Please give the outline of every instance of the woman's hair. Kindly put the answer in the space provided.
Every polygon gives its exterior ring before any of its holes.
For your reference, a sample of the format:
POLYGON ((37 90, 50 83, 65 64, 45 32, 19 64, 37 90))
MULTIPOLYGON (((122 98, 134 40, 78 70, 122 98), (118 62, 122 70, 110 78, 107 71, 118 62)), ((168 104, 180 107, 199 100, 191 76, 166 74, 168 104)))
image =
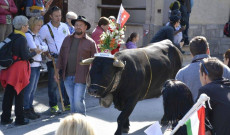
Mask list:
POLYGON ((180 22, 181 17, 176 15, 173 15, 169 17, 170 21, 171 24, 174 25, 178 22, 180 22))
MULTIPOLYGON (((225 52, 224 57, 226 60, 228 58, 230 60, 230 49, 229 49, 225 52)), ((227 67, 228 66, 229 68, 230 66, 230 62, 229 60, 227 67)))
POLYGON ((28 21, 27 17, 26 17, 22 15, 18 15, 20 16, 16 16, 13 20, 13 23, 12 23, 15 29, 17 30, 21 30, 22 28, 22 26, 28 25, 28 21))
POLYGON ((77 17, 77 14, 71 11, 69 11, 68 13, 67 11, 66 18, 71 19, 77 19, 78 15, 77 17))
POLYGON ((164 114, 161 120, 161 124, 164 125, 170 125, 168 124, 176 125, 180 119, 181 120, 184 117, 186 113, 190 110, 194 103, 193 98, 193 97, 190 90, 189 89, 183 82, 174 80, 170 80, 166 81, 162 90, 163 99, 164 113, 164 114))
POLYGON ((40 22, 42 22, 42 26, 43 25, 43 21, 42 17, 31 17, 29 20, 28 25, 29 23, 29 28, 32 32, 34 29, 35 25, 36 25, 40 22))
POLYGON ((104 25, 108 25, 109 23, 109 19, 106 17, 102 17, 99 19, 98 26, 104 25))
POLYGON ((131 41, 135 38, 136 38, 138 34, 134 32, 128 37, 128 38, 126 42, 127 44, 130 40, 131 41))
POLYGON ((56 135, 95 135, 95 134, 92 127, 91 126, 87 121, 85 116, 84 116, 80 114, 73 114, 71 115, 70 115, 66 117, 61 121, 59 126, 55 134, 56 135))

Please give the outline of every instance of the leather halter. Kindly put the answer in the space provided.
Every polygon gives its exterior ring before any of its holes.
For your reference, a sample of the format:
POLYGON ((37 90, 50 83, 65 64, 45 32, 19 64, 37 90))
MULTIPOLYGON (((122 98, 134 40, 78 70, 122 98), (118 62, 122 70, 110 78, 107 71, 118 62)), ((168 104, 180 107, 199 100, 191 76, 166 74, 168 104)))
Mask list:
MULTIPOLYGON (((119 72, 115 74, 115 75, 107 87, 105 86, 104 86, 97 84, 93 83, 95 84, 91 84, 87 81, 86 84, 87 82, 87 86, 94 85, 92 86, 97 86, 103 88, 105 92, 104 93, 101 97, 102 97, 106 96, 109 92, 112 93, 110 92, 114 92, 118 85, 120 81, 122 72, 124 69, 124 67, 121 71, 117 71, 119 72)), ((89 80, 90 79, 90 75, 88 74, 87 80, 89 80)))

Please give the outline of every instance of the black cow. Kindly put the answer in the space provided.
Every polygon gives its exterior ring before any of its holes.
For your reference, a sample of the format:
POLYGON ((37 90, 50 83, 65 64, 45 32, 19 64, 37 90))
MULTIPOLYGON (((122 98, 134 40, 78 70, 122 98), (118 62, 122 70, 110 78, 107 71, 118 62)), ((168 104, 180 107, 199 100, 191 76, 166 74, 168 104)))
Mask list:
POLYGON ((180 51, 168 40, 164 40, 164 41, 152 44, 146 47, 137 49, 129 49, 119 52, 115 54, 115 58, 102 57, 98 57, 87 59, 82 61, 82 64, 90 64, 92 61, 92 66, 89 75, 88 79, 87 84, 88 93, 97 97, 99 97, 106 100, 100 100, 104 105, 108 107, 112 101, 117 109, 121 111, 121 112, 117 120, 118 126, 115 135, 121 135, 123 131, 126 134, 129 130, 129 117, 138 101, 145 99, 157 97, 161 96, 161 89, 163 84, 166 80, 170 78, 174 78, 177 72, 182 66, 182 57, 180 51))

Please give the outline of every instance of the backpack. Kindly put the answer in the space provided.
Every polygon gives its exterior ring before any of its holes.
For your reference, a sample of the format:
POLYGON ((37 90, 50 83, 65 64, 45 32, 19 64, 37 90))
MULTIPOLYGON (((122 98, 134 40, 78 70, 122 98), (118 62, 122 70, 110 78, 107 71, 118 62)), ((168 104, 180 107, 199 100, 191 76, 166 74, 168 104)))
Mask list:
POLYGON ((4 41, 0 42, 0 67, 1 69, 5 69, 7 68, 15 62, 15 60, 13 58, 12 52, 13 42, 19 37, 20 37, 17 33, 16 35, 14 34, 10 34, 4 41))
POLYGON ((226 23, 224 27, 224 32, 223 30, 224 35, 227 35, 225 36, 230 37, 230 21, 226 23))

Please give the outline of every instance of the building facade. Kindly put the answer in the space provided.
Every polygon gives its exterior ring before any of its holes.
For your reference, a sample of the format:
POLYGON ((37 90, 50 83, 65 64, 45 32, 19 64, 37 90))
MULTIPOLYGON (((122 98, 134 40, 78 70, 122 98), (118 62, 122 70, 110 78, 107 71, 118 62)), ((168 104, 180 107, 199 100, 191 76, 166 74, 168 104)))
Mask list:
MULTIPOLYGON (((126 25, 127 29, 125 34, 127 38, 132 32, 136 32, 140 34, 140 39, 137 44, 139 47, 146 46, 149 42, 155 33, 164 25, 168 22, 168 16, 169 6, 174 0, 61 0, 57 1, 54 1, 52 5, 57 5, 62 8, 63 16, 63 21, 65 21, 65 15, 67 11, 72 11, 80 15, 84 15, 92 25, 91 29, 87 32, 91 33, 96 26, 98 21, 101 16, 107 16, 114 15, 116 18, 117 16, 121 2, 125 9, 130 13, 130 17, 126 25)), ((230 0, 194 0, 194 4, 190 18, 189 38, 200 35, 204 36, 209 40, 210 46, 211 54, 216 55, 222 55, 226 50, 230 48, 230 39, 223 35, 224 24, 229 20, 230 16, 230 0)), ((15 2, 18 6, 24 0, 15 0, 15 2)), ((48 13, 45 17, 46 23, 49 19, 48 13)))

